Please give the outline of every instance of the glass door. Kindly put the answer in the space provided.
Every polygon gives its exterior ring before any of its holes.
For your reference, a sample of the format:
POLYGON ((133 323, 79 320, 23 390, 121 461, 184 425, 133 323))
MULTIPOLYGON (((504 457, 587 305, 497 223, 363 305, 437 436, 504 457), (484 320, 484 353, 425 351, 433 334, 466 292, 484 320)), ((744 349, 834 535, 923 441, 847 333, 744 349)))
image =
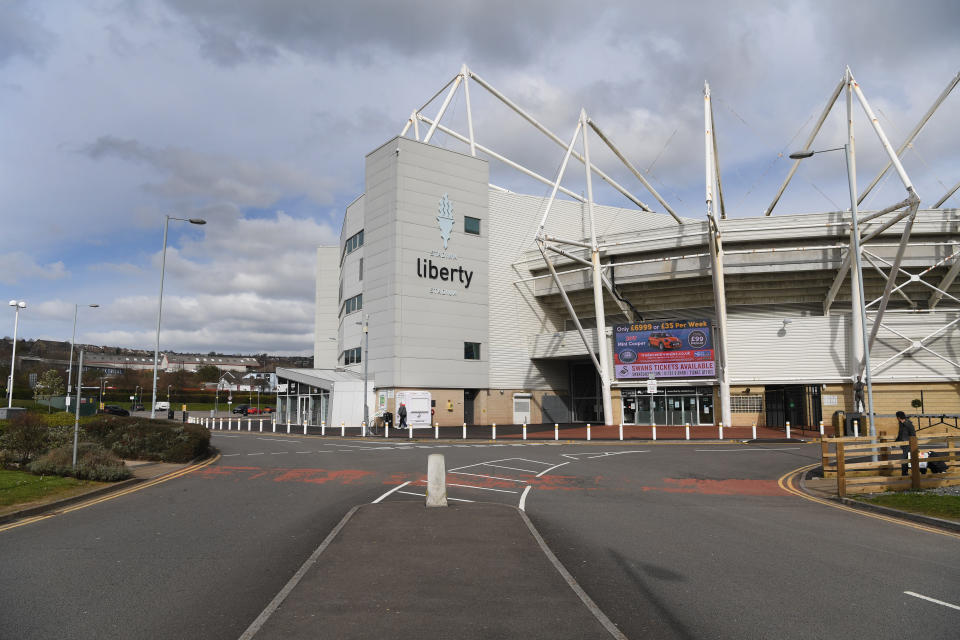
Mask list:
POLYGON ((652 408, 652 424, 663 425, 668 424, 667 419, 667 397, 664 395, 653 395, 650 397, 652 408))
POLYGON ((309 410, 310 396, 298 396, 298 407, 296 424, 305 424, 309 419, 309 410))
POLYGON ((709 395, 698 395, 699 401, 698 423, 703 424, 712 425, 714 422, 712 389, 709 395))
POLYGON ((623 424, 638 424, 637 419, 637 397, 634 393, 624 390, 622 393, 622 414, 623 412, 622 420, 623 424))

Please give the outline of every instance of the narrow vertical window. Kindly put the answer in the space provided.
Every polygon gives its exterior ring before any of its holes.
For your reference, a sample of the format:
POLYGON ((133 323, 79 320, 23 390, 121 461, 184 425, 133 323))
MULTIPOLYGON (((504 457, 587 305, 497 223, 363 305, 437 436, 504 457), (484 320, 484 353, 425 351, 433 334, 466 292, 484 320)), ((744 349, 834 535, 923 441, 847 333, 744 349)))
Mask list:
POLYGON ((363 271, 364 261, 362 257, 359 260, 359 280, 363 281, 363 271))

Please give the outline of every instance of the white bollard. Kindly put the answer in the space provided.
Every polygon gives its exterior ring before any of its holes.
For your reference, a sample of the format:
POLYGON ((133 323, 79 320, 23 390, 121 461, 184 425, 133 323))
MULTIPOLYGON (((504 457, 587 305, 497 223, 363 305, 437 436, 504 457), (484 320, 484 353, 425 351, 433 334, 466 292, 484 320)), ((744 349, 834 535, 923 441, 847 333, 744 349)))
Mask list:
POLYGON ((656 427, 654 424, 652 427, 652 440, 656 441, 657 439, 657 434, 656 427))
POLYGON ((854 431, 854 435, 855 437, 859 437, 859 427, 858 420, 854 420, 853 423, 854 431))
POLYGON ((559 438, 559 428, 557 423, 555 423, 555 440, 556 442, 559 438))
POLYGON ((362 437, 366 437, 366 422, 362 420, 361 427, 361 435, 362 437))
POLYGON ((408 438, 412 440, 412 436, 413 430, 412 424, 408 423, 408 438))
POLYGON ((757 429, 756 423, 752 423, 752 439, 756 440, 757 438, 757 433, 756 429, 757 429))
POLYGON ((286 426, 287 428, 286 432, 288 433, 286 434, 290 434, 291 430, 291 423, 288 422, 286 426))
POLYGON ((263 426, 264 420, 261 418, 259 422, 259 432, 263 433, 263 426))
POLYGON ((825 434, 824 431, 824 424, 822 419, 819 423, 819 430, 821 438, 823 438, 825 434))
POLYGON ((623 441, 623 423, 620 423, 619 428, 619 440, 623 441))
POLYGON ((523 422, 522 427, 522 438, 523 440, 527 440, 527 424, 523 422))
POLYGON ((791 434, 791 426, 789 421, 787 421, 786 424, 786 438, 790 440, 791 434))
POLYGON ((430 454, 428 457, 428 474, 426 496, 426 507, 447 507, 447 498, 445 478, 445 462, 443 454, 430 454))
POLYGON ((307 430, 308 424, 306 420, 305 421, 303 425, 303 435, 307 435, 307 430))
POLYGON ((718 430, 719 440, 723 440, 723 423, 719 422, 718 430))
POLYGON ((248 432, 252 431, 252 419, 248 419, 248 432))
POLYGON ((591 441, 591 425, 588 423, 586 427, 587 441, 591 441))
POLYGON ((496 423, 493 423, 492 426, 492 439, 495 440, 496 440, 496 423))
POLYGON ((325 421, 322 421, 321 424, 321 435, 324 436, 325 436, 325 427, 326 429, 325 421))
POLYGON ((435 430, 435 439, 438 439, 439 437, 439 423, 437 422, 436 421, 434 426, 435 430))
POLYGON ((467 436, 467 427, 465 421, 462 425, 462 438, 465 440, 467 436))
POLYGON ((272 432, 276 434, 276 430, 277 422, 275 418, 274 419, 272 423, 272 432))
POLYGON ((344 437, 345 435, 345 424, 342 420, 341 425, 341 437, 344 437))
POLYGON ((689 441, 690 439, 690 424, 686 422, 685 427, 685 439, 689 441))

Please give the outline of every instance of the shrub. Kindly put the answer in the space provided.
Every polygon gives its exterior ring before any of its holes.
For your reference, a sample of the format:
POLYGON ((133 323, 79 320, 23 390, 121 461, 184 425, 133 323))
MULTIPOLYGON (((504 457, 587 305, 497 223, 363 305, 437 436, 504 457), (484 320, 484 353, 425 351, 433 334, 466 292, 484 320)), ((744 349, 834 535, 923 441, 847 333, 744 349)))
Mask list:
POLYGON ((11 419, 0 437, 0 450, 3 450, 5 461, 21 464, 27 464, 49 448, 49 439, 48 428, 42 418, 30 412, 26 412, 11 419))
POLYGON ((53 449, 29 465, 29 470, 36 474, 46 474, 64 476, 71 476, 81 479, 100 481, 114 481, 123 480, 131 477, 131 473, 120 459, 110 451, 95 443, 85 442, 79 445, 76 470, 72 465, 72 446, 64 446, 53 449))
POLYGON ((122 458, 129 459, 156 460, 167 462, 188 462, 195 458, 206 455, 209 451, 210 436, 208 431, 200 425, 190 424, 172 424, 167 421, 142 418, 100 415, 84 424, 84 429, 89 439, 99 443, 122 458))

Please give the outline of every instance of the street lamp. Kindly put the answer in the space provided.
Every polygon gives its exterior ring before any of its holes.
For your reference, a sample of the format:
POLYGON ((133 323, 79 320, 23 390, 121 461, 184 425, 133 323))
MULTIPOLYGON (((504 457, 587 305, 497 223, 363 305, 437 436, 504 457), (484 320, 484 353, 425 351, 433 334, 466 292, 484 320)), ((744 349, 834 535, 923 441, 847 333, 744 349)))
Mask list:
POLYGON ((162 311, 162 301, 165 266, 165 255, 167 243, 167 234, 170 220, 186 221, 192 224, 201 225, 206 225, 205 219, 196 218, 184 219, 166 215, 164 230, 161 269, 161 279, 158 306, 158 312, 156 336, 156 343, 153 367, 152 402, 151 411, 151 419, 155 418, 156 411, 158 360, 160 336, 160 331, 162 311))
POLYGON ((102 406, 103 402, 104 386, 105 384, 109 379, 102 376, 101 375, 100 382, 100 403, 102 406))
POLYGON ((8 388, 8 408, 12 407, 12 399, 14 380, 15 357, 17 336, 18 329, 19 311, 26 308, 27 304, 25 301, 9 300, 9 306, 14 307, 15 313, 15 323, 13 337, 11 363, 11 367, 8 388))
MULTIPOLYGON (((68 378, 66 402, 67 411, 69 411, 70 398, 72 378, 72 365, 76 331, 79 303, 75 303, 75 310, 73 326, 73 330, 70 347, 70 362, 68 370, 68 378)), ((85 305, 91 308, 98 308, 100 304, 92 303, 85 305)))
MULTIPOLYGON (((844 150, 845 156, 851 207, 851 250, 854 254, 856 275, 853 283, 857 290, 853 296, 853 304, 859 306, 859 316, 860 326, 859 330, 863 353, 863 367, 868 394, 869 436, 876 436, 876 428, 874 422, 874 408, 869 347, 869 340, 866 334, 867 319, 866 318, 864 286, 861 258, 860 240, 858 224, 857 197, 851 147, 848 143, 840 147, 816 151, 804 151, 792 153, 789 157, 796 160, 808 158, 817 153, 844 150)), ((858 361, 857 366, 862 364, 858 361)))

